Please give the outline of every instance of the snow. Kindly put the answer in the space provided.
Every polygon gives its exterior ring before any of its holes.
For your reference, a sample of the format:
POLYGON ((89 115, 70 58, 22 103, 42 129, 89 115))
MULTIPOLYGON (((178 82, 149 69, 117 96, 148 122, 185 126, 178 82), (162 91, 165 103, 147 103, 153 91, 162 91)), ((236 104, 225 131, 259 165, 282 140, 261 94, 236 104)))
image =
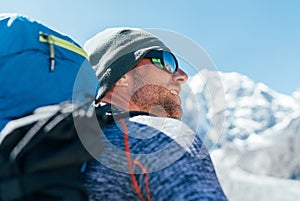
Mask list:
POLYGON ((228 73, 203 71, 195 78, 190 79, 189 83, 190 89, 193 93, 194 98, 183 102, 185 112, 188 107, 188 111, 184 116, 183 120, 193 129, 197 131, 200 137, 207 142, 208 137, 210 141, 209 147, 216 170, 223 188, 230 201, 240 200, 247 201, 263 201, 267 200, 278 201, 283 201, 300 200, 300 89, 294 92, 292 96, 283 95, 271 89, 263 83, 256 83, 246 76, 236 73, 228 73), (219 78, 221 79, 223 86, 207 87, 208 83, 219 78), (223 95, 224 103, 222 106, 222 96, 223 95))
POLYGON ((293 92, 292 96, 297 103, 300 104, 300 88, 298 89, 294 92, 293 92))
POLYGON ((277 201, 294 201, 300 199, 300 182, 298 181, 278 178, 250 173, 246 171, 239 167, 236 163, 238 160, 235 158, 228 158, 222 150, 217 150, 211 154, 216 170, 219 180, 223 188, 224 192, 230 201, 264 201, 268 200, 277 201))

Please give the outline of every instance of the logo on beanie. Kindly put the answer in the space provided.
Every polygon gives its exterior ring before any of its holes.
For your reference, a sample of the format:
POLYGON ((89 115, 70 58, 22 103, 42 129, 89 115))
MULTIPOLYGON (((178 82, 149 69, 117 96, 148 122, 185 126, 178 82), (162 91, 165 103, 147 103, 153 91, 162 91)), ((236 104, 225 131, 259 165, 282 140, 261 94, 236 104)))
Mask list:
POLYGON ((103 80, 109 77, 112 70, 111 68, 108 68, 102 76, 101 75, 101 80, 103 80))
POLYGON ((134 52, 135 58, 135 60, 139 60, 142 55, 143 55, 144 51, 145 50, 136 50, 138 51, 134 52))

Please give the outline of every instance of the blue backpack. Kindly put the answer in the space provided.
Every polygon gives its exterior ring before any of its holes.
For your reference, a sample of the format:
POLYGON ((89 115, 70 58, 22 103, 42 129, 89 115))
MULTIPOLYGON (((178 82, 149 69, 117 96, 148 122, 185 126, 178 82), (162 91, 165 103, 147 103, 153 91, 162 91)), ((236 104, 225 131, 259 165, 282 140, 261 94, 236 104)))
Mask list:
POLYGON ((70 38, 59 33, 36 21, 14 14, 0 14, 0 132, 9 121, 10 121, 32 113, 38 107, 55 104, 72 99, 73 90, 78 72, 82 66, 89 70, 93 73, 89 62, 86 60, 87 56, 83 49, 70 38))
MULTIPOLYGON (((86 93, 93 97, 97 84, 97 79, 84 51, 71 39, 37 22, 22 16, 14 15, 0 15, 0 201, 29 200, 72 200, 76 201, 89 200, 82 182, 81 168, 84 163, 92 159, 91 155, 82 144, 82 139, 79 139, 78 131, 83 134, 89 143, 100 142, 98 124, 92 124, 92 116, 86 113, 86 106, 88 109, 93 98, 85 97, 86 93), (75 120, 80 122, 76 127, 75 120), (80 105, 69 103, 74 101, 80 105)), ((97 154, 104 148, 99 143, 94 146, 97 154)), ((100 123, 105 122, 101 117, 99 111, 97 117, 100 123)))

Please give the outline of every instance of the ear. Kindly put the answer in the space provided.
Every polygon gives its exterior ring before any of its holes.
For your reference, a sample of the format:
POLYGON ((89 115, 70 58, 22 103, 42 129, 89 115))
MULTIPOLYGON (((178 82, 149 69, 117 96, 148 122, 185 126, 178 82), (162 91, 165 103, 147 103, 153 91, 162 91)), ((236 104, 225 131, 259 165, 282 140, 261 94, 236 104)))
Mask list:
POLYGON ((128 84, 128 76, 126 75, 122 76, 115 84, 115 86, 126 87, 130 86, 128 84))

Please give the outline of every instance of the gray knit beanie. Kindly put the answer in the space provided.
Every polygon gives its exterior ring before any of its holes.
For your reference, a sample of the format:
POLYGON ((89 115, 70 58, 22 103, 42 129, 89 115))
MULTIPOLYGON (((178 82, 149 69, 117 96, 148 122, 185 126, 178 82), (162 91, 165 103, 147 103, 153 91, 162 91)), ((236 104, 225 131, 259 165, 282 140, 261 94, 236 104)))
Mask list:
POLYGON ((110 28, 103 31, 97 34, 86 42, 84 46, 85 50, 89 56, 89 59, 95 71, 100 83, 100 87, 97 93, 96 102, 103 98, 105 94, 120 78, 134 67, 149 51, 154 49, 161 50, 169 51, 170 52, 169 48, 164 45, 163 42, 153 35, 141 29, 133 28, 121 27, 123 28, 110 28))

